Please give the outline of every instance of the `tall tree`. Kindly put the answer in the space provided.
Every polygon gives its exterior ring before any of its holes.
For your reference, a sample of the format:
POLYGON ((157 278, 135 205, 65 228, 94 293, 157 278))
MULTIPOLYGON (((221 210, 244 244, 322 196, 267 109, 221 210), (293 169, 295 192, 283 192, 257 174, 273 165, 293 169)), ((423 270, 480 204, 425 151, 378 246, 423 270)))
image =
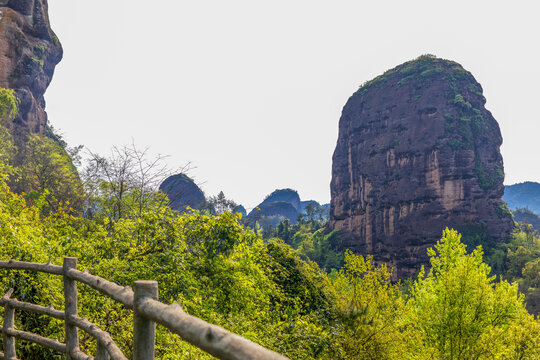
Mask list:
POLYGON ((539 324, 526 311, 523 305, 523 296, 518 294, 517 283, 511 284, 505 281, 495 282, 495 277, 490 275, 490 267, 482 262, 483 251, 480 246, 470 254, 466 254, 466 247, 460 240, 460 236, 456 231, 447 229, 434 249, 428 249, 431 267, 428 274, 422 269, 412 288, 411 298, 407 305, 408 313, 408 321, 405 326, 410 332, 410 341, 407 342, 409 358, 461 360, 476 359, 537 359, 539 355, 539 339, 532 343, 525 349, 521 345, 531 333, 540 335, 539 324), (520 328, 530 328, 529 335, 521 331, 520 328))
POLYGON ((211 196, 208 201, 208 202, 212 209, 215 214, 221 214, 225 212, 233 212, 237 205, 233 200, 227 199, 223 192, 224 191, 220 191, 217 196, 211 196))
POLYGON ((15 191, 26 194, 28 199, 39 205, 44 215, 56 211, 63 203, 75 211, 81 209, 84 196, 82 185, 78 173, 66 151, 53 140, 33 133, 28 138, 24 148, 20 149, 18 156, 22 159, 17 169, 19 177, 12 181, 12 187, 15 191))

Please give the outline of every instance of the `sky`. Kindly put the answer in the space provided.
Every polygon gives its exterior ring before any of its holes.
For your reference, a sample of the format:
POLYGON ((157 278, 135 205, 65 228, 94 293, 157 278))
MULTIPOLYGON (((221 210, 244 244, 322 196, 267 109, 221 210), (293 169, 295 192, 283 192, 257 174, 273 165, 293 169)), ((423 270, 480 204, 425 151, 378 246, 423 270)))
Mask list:
POLYGON ((140 148, 149 147, 151 155, 168 154, 167 163, 173 169, 192 164, 189 173, 208 195, 216 195, 219 191, 249 209, 257 205, 269 193, 278 188, 295 188, 303 200, 314 199, 324 204, 330 201, 331 160, 338 136, 338 123, 342 109, 350 95, 364 82, 404 62, 427 53, 459 62, 482 84, 489 109, 499 123, 503 137, 502 151, 506 175, 505 184, 540 180, 539 154, 540 116, 537 109, 540 92, 539 2, 522 0, 513 2, 492 0, 412 1, 224 0, 157 0, 152 2, 136 0, 48 0, 51 25, 64 47, 64 56, 45 95, 50 123, 60 132, 71 146, 82 145, 93 152, 108 155, 112 147, 133 144, 140 148))

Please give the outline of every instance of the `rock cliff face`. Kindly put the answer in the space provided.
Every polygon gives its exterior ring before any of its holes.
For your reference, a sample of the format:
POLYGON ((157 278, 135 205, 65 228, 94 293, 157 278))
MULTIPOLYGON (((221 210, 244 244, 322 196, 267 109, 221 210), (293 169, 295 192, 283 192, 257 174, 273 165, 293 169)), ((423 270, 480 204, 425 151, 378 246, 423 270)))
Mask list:
POLYGON ((29 133, 45 133, 47 118, 45 109, 44 93, 50 82, 54 72, 55 67, 62 58, 63 51, 58 39, 50 28, 48 16, 48 7, 47 0, 0 0, 0 87, 14 89, 21 102, 19 114, 10 125, 15 135, 29 133))
POLYGON ((499 127, 492 115, 484 106, 485 102, 481 86, 470 73, 454 62, 429 56, 423 56, 415 60, 405 63, 366 83, 350 97, 343 110, 339 125, 339 137, 333 157, 329 229, 341 229, 346 238, 348 247, 361 254, 372 254, 377 262, 392 265, 396 277, 401 278, 414 275, 422 264, 427 262, 426 249, 436 243, 445 227, 452 227, 467 233, 482 232, 496 241, 504 240, 513 228, 512 218, 501 198, 503 194, 503 162, 499 149, 502 139, 499 127))

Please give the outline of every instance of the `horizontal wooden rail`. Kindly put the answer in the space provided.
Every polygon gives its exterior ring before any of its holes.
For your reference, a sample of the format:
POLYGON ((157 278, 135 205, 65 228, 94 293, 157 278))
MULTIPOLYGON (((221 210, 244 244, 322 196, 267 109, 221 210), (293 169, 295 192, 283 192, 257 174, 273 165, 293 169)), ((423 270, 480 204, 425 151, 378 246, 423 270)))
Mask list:
POLYGON ((2 326, 0 326, 0 331, 4 332, 10 336, 18 338, 24 340, 29 341, 48 348, 66 354, 66 345, 61 343, 56 339, 51 339, 47 338, 31 333, 9 328, 5 328, 2 326))
POLYGON ((128 360, 121 351, 119 347, 115 344, 113 340, 109 334, 98 327, 94 324, 90 323, 87 319, 83 319, 79 317, 70 317, 69 321, 80 329, 84 331, 93 337, 99 343, 104 347, 105 347, 110 356, 114 360, 128 360))
MULTIPOLYGON (((145 345, 141 347, 134 343, 134 360, 154 359, 155 323, 160 324, 178 335, 187 342, 220 359, 229 360, 287 360, 289 359, 238 335, 186 313, 179 304, 166 305, 157 300, 157 283, 149 281, 136 281, 135 285, 155 286, 155 293, 151 296, 142 292, 135 298, 135 294, 131 287, 119 285, 84 271, 76 270, 76 258, 64 258, 64 266, 33 263, 12 260, 0 262, 0 268, 19 270, 39 271, 56 275, 63 275, 66 312, 59 311, 52 308, 22 302, 9 298, 11 291, 0 299, 0 304, 8 309, 19 309, 49 316, 66 321, 66 344, 29 333, 9 328, 0 328, 8 339, 15 337, 32 342, 65 353, 69 359, 82 360, 94 359, 79 350, 76 329, 80 328, 97 340, 97 359, 127 360, 109 334, 88 321, 77 316, 77 299, 76 282, 83 283, 129 308, 134 310, 134 339, 145 345)), ((13 355, 15 347, 13 342, 9 349, 13 355)), ((0 353, 0 360, 7 356, 0 353)))
POLYGON ((25 270, 42 272, 57 275, 63 275, 63 270, 61 266, 53 265, 50 262, 45 264, 25 262, 23 261, 8 260, 10 261, 0 261, 0 268, 19 270, 25 270))
POLYGON ((55 309, 51 306, 49 307, 45 307, 29 303, 21 302, 16 299, 11 299, 4 297, 0 299, 0 305, 4 306, 7 304, 16 309, 27 311, 44 315, 50 316, 57 319, 63 320, 65 319, 64 312, 55 309))
MULTIPOLYGON (((113 360, 127 360, 127 359, 112 339, 109 334, 87 320, 77 317, 70 317, 69 322, 86 332, 98 341, 107 351, 113 360)), ((0 300, 0 305, 4 306, 8 305, 15 309, 46 315, 61 320, 65 320, 65 313, 61 311, 57 310, 52 307, 45 307, 34 304, 23 302, 9 298, 13 292, 11 288, 0 300)), ((13 329, 6 329, 6 334, 33 342, 60 352, 65 354, 67 351, 65 344, 60 343, 56 340, 45 338, 38 335, 13 329), (52 347, 43 344, 45 342, 61 347, 52 347), (14 335, 16 332, 19 336, 14 335)), ((86 360, 94 358, 78 350, 71 353, 72 359, 79 359, 86 360)), ((4 330, 0 325, 0 332, 4 330)), ((3 354, 0 359, 3 359, 3 354)))
POLYGON ((81 271, 74 269, 69 269, 66 274, 69 278, 78 281, 87 285, 109 297, 121 303, 131 309, 133 308, 134 293, 130 286, 126 286, 124 287, 94 275, 92 275, 86 271, 81 271))
POLYGON ((158 301, 148 298, 139 302, 137 310, 146 317, 164 326, 180 336, 186 341, 221 359, 228 360, 243 360, 247 359, 270 360, 286 360, 287 358, 279 354, 265 348, 253 342, 228 331, 218 326, 207 323, 203 320, 185 313, 179 304, 166 305, 158 301))

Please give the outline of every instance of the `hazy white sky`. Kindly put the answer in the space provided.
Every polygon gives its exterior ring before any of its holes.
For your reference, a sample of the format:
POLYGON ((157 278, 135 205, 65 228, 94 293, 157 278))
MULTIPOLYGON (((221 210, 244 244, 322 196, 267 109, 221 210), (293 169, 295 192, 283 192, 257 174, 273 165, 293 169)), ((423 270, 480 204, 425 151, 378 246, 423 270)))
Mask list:
POLYGON ((488 108, 499 122, 504 140, 502 151, 505 163, 506 185, 523 181, 540 181, 539 155, 540 117, 538 110, 540 77, 540 1, 455 1, 411 1, 221 0, 204 1, 164 0, 149 1, 131 0, 49 0, 51 24, 63 45, 65 53, 46 96, 49 119, 53 126, 61 131, 70 145, 82 144, 95 152, 106 154, 113 145, 129 144, 133 139, 139 147, 150 146, 153 152, 170 155, 169 165, 176 168, 190 161, 197 168, 189 172, 210 196, 221 190, 229 197, 250 209, 274 189, 288 187, 298 190, 302 198, 328 202, 330 197, 331 159, 335 147, 341 110, 350 95, 364 82, 401 63, 426 53, 457 61, 470 71, 483 86, 488 108))

